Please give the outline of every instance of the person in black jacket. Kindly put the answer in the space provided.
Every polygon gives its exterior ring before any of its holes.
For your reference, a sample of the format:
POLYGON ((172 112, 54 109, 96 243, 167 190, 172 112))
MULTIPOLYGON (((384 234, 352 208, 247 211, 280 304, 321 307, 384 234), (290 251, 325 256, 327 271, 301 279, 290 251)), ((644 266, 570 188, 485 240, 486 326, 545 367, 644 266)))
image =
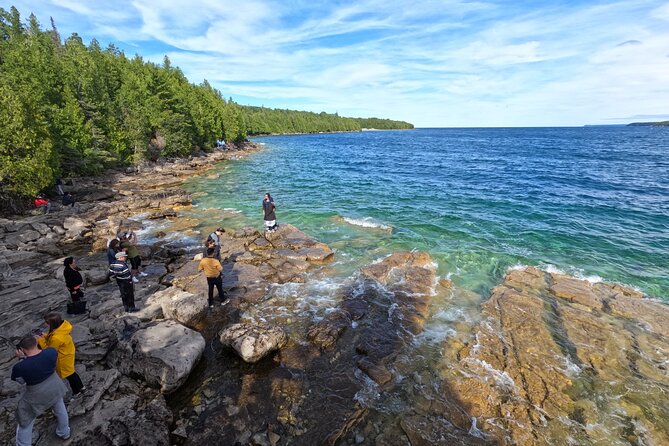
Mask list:
POLYGON ((83 283, 83 279, 76 267, 76 260, 72 257, 67 257, 64 261, 64 269, 63 274, 67 287, 71 294, 71 298, 74 303, 82 299, 84 295, 81 286, 83 283))

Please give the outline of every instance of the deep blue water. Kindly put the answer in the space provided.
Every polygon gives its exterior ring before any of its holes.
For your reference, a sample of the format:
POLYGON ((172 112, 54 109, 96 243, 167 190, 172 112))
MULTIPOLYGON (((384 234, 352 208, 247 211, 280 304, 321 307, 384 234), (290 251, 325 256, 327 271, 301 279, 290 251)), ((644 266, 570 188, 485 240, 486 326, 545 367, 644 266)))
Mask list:
POLYGON ((233 208, 243 212, 226 223, 234 227, 251 223, 261 228, 261 198, 267 190, 275 197, 279 222, 290 222, 337 249, 338 266, 344 275, 369 262, 398 249, 428 250, 438 264, 440 274, 450 277, 458 286, 482 293, 497 284, 509 267, 530 264, 591 278, 619 282, 639 288, 655 298, 669 299, 669 128, 633 127, 568 128, 438 129, 265 137, 253 139, 266 145, 266 149, 243 160, 222 164, 219 179, 197 178, 189 186, 202 193, 196 202, 200 207, 233 208))

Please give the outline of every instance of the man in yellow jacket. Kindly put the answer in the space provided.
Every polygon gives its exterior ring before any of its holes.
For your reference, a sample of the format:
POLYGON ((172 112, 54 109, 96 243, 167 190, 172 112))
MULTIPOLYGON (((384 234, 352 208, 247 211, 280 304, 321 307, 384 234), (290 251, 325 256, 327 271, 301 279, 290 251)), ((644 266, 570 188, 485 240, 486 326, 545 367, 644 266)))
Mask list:
POLYGON ((38 338, 38 344, 42 349, 51 348, 55 349, 58 354, 56 365, 56 372, 61 379, 67 379, 70 385, 73 395, 77 396, 85 389, 81 380, 74 367, 75 361, 75 348, 73 340, 70 334, 72 326, 67 320, 63 320, 59 313, 49 313, 44 318, 46 324, 49 328, 49 332, 38 338))

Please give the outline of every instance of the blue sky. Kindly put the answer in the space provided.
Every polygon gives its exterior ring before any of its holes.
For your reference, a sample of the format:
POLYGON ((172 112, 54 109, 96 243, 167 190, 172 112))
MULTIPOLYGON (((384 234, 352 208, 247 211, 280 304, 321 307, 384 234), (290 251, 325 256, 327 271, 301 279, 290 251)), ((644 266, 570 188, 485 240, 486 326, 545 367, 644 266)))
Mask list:
MULTIPOLYGON (((375 116, 409 121, 420 127, 539 126, 625 123, 640 120, 669 120, 669 1, 626 1, 414 1, 377 0, 341 1, 189 0, 84 1, 74 0, 22 0, 17 6, 25 18, 32 11, 46 28, 52 15, 63 38, 76 31, 88 43, 94 36, 104 45, 113 43, 130 55, 139 54, 148 60, 160 62, 165 54, 196 84, 205 79, 239 103, 315 111, 337 112, 345 116, 375 116)), ((1 0, 0 5, 7 10, 12 3, 1 0)))

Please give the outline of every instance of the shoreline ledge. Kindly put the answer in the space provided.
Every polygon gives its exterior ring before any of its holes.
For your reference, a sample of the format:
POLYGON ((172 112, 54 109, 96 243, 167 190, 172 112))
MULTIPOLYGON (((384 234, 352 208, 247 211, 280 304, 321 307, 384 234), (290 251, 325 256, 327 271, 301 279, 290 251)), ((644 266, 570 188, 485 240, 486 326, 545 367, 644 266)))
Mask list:
MULTIPOLYGON (((326 270, 335 253, 327 246, 287 223, 265 236, 252 226, 226 232, 222 238, 224 288, 231 302, 208 309, 206 280, 197 272, 197 258, 165 241, 138 246, 148 275, 134 288, 140 312, 123 314, 118 288, 107 276, 106 241, 120 229, 141 228, 143 223, 127 217, 149 211, 149 218, 170 218, 179 229, 180 209, 191 204, 191 196, 179 186, 191 176, 204 175, 217 162, 242 157, 263 147, 251 143, 238 150, 219 150, 207 155, 78 181, 64 189, 73 192, 79 201, 75 210, 55 206, 51 214, 0 220, 0 310, 5 316, 0 324, 4 342, 0 346, 0 446, 14 444, 15 410, 22 386, 9 380, 16 339, 42 324, 43 313, 65 310, 67 294, 62 278, 62 257, 75 255, 84 280, 88 314, 65 316, 73 325, 78 371, 89 390, 68 405, 73 433, 69 444, 109 444, 178 445, 228 442, 246 444, 385 444, 550 444, 570 436, 584 443, 602 441, 612 435, 658 444, 669 436, 669 420, 661 412, 667 401, 657 389, 669 389, 668 305, 646 298, 638 291, 616 284, 596 284, 530 267, 511 271, 482 304, 482 322, 445 339, 437 369, 417 373, 410 354, 429 320, 436 291, 461 292, 449 283, 438 283, 430 255, 418 252, 398 252, 365 267, 337 286, 337 303, 318 317, 304 310, 291 294, 282 300, 268 292, 277 285, 305 283, 310 271, 326 270), (374 397, 395 392, 406 393, 405 410, 388 418, 375 418, 374 397), (598 394, 610 396, 611 412, 599 408, 592 400, 598 394)), ((33 428, 42 445, 63 444, 52 435, 54 419, 41 415, 33 428)))

